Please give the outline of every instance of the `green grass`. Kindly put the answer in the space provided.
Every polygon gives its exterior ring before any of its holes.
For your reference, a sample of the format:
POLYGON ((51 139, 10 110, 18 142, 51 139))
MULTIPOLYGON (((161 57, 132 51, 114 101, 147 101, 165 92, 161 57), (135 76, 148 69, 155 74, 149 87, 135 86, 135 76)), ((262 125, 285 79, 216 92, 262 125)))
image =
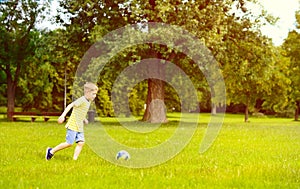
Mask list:
MULTIPOLYGON (((199 154, 199 147, 206 129, 206 125, 210 118, 208 114, 201 114, 199 124, 191 141, 182 152, 167 162, 157 166, 149 168, 132 169, 118 166, 107 161, 98 156, 87 144, 76 162, 72 160, 74 147, 58 152, 51 161, 45 161, 44 154, 47 146, 52 146, 64 141, 65 135, 64 125, 59 125, 53 121, 47 122, 39 121, 33 122, 10 122, 0 121, 0 140, 1 144, 0 151, 0 188, 107 188, 219 188, 300 188, 300 123, 290 119, 276 118, 251 118, 249 123, 243 123, 243 115, 226 115, 223 126, 217 138, 209 150, 203 154, 199 154)), ((153 146, 168 139, 177 127, 179 114, 171 114, 169 123, 164 125, 150 133, 138 134, 123 129, 114 118, 101 118, 108 133, 117 140, 128 145, 143 147, 153 146), (146 141, 142 145, 140 141, 146 141)))

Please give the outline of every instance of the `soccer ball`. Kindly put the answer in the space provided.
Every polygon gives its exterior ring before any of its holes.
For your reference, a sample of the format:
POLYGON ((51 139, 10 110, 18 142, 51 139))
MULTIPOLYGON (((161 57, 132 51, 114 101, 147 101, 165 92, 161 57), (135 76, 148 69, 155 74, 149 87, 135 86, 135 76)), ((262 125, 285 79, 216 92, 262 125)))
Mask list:
POLYGON ((127 151, 123 150, 119 151, 116 155, 116 159, 118 160, 121 159, 126 160, 130 159, 130 155, 127 151))

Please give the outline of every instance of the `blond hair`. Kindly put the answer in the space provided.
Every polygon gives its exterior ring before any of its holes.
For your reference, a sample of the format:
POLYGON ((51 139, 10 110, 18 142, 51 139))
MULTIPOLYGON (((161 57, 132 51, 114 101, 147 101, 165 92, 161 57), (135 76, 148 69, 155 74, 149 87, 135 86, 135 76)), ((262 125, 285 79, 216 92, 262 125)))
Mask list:
POLYGON ((89 82, 87 82, 84 86, 84 93, 92 91, 98 91, 98 86, 97 88, 96 84, 89 82))

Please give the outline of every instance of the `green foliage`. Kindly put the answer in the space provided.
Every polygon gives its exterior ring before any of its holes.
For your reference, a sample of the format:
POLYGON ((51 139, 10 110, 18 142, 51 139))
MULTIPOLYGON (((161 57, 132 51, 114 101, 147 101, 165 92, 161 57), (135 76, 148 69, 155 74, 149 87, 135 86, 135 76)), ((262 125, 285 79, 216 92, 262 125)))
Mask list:
MULTIPOLYGON (((74 75, 81 58, 82 53, 77 51, 79 47, 75 45, 68 42, 70 39, 70 35, 66 31, 61 29, 56 29, 58 30, 43 33, 43 43, 39 49, 38 56, 39 60, 45 63, 52 65, 54 70, 48 72, 50 81, 54 84, 53 89, 50 95, 54 96, 52 105, 52 109, 63 110, 64 94, 66 92, 66 103, 72 102, 74 75), (65 90, 65 84, 66 86, 66 91, 65 90)), ((83 95, 83 91, 81 91, 80 95, 83 95)))
POLYGON ((272 51, 273 52, 271 56, 273 61, 268 62, 269 71, 268 74, 269 74, 268 81, 272 81, 273 82, 269 82, 269 91, 263 97, 264 101, 263 105, 264 109, 268 109, 278 113, 288 111, 290 108, 289 95, 292 89, 291 86, 291 78, 289 77, 290 69, 289 70, 290 64, 290 60, 284 56, 283 57, 283 52, 281 48, 273 48, 272 51))
POLYGON ((14 111, 16 91, 20 76, 27 71, 27 61, 33 57, 35 52, 38 35, 34 28, 34 27, 37 22, 38 17, 45 9, 47 5, 48 1, 43 1, 43 3, 39 5, 36 1, 30 0, 23 0, 21 1, 6 1, 0 3, 0 33, 1 31, 0 43, 2 44, 0 48, 0 70, 4 71, 6 77, 7 101, 7 109, 9 118, 11 119, 11 113, 9 113, 14 111))
POLYGON ((18 87, 22 90, 17 90, 17 106, 23 107, 23 112, 31 108, 35 108, 39 110, 51 110, 53 101, 52 102, 53 95, 52 97, 53 85, 54 85, 51 80, 51 76, 55 70, 51 64, 47 63, 37 67, 36 63, 28 63, 28 68, 33 68, 24 73, 23 73, 18 83, 18 87))
POLYGON ((299 72, 300 70, 300 52, 299 48, 300 40, 300 35, 299 33, 295 31, 291 31, 288 36, 288 37, 283 46, 286 52, 286 56, 290 58, 291 62, 290 66, 289 67, 289 73, 292 83, 291 82, 292 90, 292 99, 296 100, 294 101, 299 101, 300 99, 300 92, 297 86, 300 84, 299 72))
POLYGON ((145 112, 144 111, 145 100, 147 97, 147 82, 145 81, 141 81, 143 82, 138 83, 130 92, 128 95, 129 101, 129 107, 131 111, 132 114, 138 116, 145 112))
POLYGON ((247 17, 237 22, 233 22, 228 28, 228 32, 224 37, 224 45, 228 48, 223 52, 221 61, 227 89, 227 103, 240 103, 246 106, 245 122, 247 118, 248 111, 260 111, 254 108, 258 99, 265 101, 264 106, 273 111, 282 111, 286 105, 287 95, 290 89, 288 86, 290 82, 288 75, 287 65, 290 63, 281 55, 280 49, 273 47, 269 40, 257 30, 253 29, 250 21, 247 17))
MULTIPOLYGON (((92 3, 88 1, 77 2, 73 1, 61 2, 61 4, 67 10, 63 13, 68 13, 73 16, 66 30, 73 34, 83 41, 71 41, 84 47, 89 41, 96 41, 111 30, 126 24, 138 23, 142 23, 146 21, 160 21, 171 24, 175 24, 181 26, 204 41, 206 45, 213 49, 224 34, 220 30, 219 25, 224 21, 225 17, 223 7, 228 6, 229 2, 224 3, 220 2, 210 2, 206 1, 200 2, 162 1, 149 1, 141 2, 137 1, 129 2, 113 2, 109 3, 105 2, 92 3), (199 12, 196 8, 194 12, 194 7, 199 7, 199 12), (115 22, 115 18, 118 18, 118 22, 115 22), (88 22, 90 24, 85 26, 88 22), (84 8, 80 9, 79 6, 84 8)), ((126 56, 125 52, 119 53, 116 57, 119 65, 111 67, 104 71, 113 72, 118 72, 118 70, 123 68, 131 62, 136 62, 131 59, 142 59, 150 56, 165 59, 174 62, 187 72, 199 89, 199 96, 207 96, 207 88, 201 86, 207 86, 201 74, 199 75, 195 74, 195 70, 198 70, 197 66, 186 57, 177 52, 162 45, 156 45, 152 44, 151 49, 160 53, 145 51, 150 47, 138 47, 126 56), (180 55, 174 59, 175 54, 180 55)), ((169 38, 175 37, 171 35, 163 35, 169 38)), ((157 31, 157 37, 160 37, 161 32, 157 31)), ((214 99, 215 103, 218 103, 217 99, 214 99)), ((84 82, 80 80, 79 84, 84 82)), ((98 82, 101 85, 103 81, 98 82)), ((101 76, 99 80, 103 80, 101 76)), ((91 70, 98 70, 94 68, 91 70)), ((110 93, 109 91, 104 94, 110 93)), ((138 38, 140 36, 134 36, 138 38)), ((224 104, 226 102, 220 102, 224 104)))
POLYGON ((97 100, 100 102, 96 103, 99 105, 97 106, 99 115, 103 116, 107 116, 109 117, 114 115, 113 109, 110 96, 109 97, 108 90, 102 86, 99 89, 99 94, 100 94, 97 98, 97 100))
POLYGON ((34 28, 34 26, 37 22, 37 18, 42 11, 44 11, 47 5, 47 1, 40 7, 36 1, 28 0, 23 0, 21 1, 8 1, 0 3, 0 12, 2 13, 0 16, 1 44, 2 44, 0 52, 2 57, 0 61, 1 68, 4 69, 8 65, 12 66, 12 75, 16 71, 13 67, 17 67, 20 63, 20 66, 26 66, 21 62, 29 56, 34 52, 34 41, 32 41, 32 37, 34 37, 31 32, 34 28))
MULTIPOLYGON (((188 75, 196 88, 200 107, 208 110, 212 104, 222 105, 226 104, 244 104, 253 112, 257 100, 264 100, 262 108, 275 112, 283 112, 291 109, 300 98, 298 88, 300 80, 297 74, 299 70, 299 34, 295 31, 291 31, 283 47, 284 52, 279 48, 273 47, 270 40, 263 36, 258 30, 263 21, 273 23, 277 20, 264 11, 254 19, 247 7, 247 3, 258 3, 254 0, 197 1, 151 0, 138 1, 134 0, 110 1, 73 0, 59 1, 60 7, 55 19, 56 23, 62 24, 64 28, 51 31, 36 31, 34 27, 39 17, 43 19, 40 13, 47 10, 48 1, 39 5, 36 1, 30 0, 6 1, 0 3, 0 43, 4 44, 0 48, 0 82, 11 79, 6 88, 17 90, 15 103, 25 109, 36 108, 42 110, 46 109, 63 110, 64 95, 66 91, 66 103, 70 102, 75 98, 82 95, 82 84, 94 77, 93 73, 99 68, 95 65, 78 67, 86 51, 96 42, 112 31, 129 24, 144 23, 152 21, 165 23, 180 26, 202 41, 204 46, 208 48, 219 64, 226 83, 227 91, 227 102, 222 102, 220 97, 211 98, 220 86, 216 85, 212 90, 205 79, 205 66, 209 66, 209 60, 203 60, 204 68, 200 71, 197 65, 187 56, 175 49, 170 49, 168 45, 154 44, 142 44, 125 48, 120 52, 112 52, 114 55, 103 69, 96 81, 100 88, 96 103, 100 115, 107 115, 111 116, 115 114, 111 98, 114 82, 123 69, 146 58, 157 58, 164 59, 177 65, 188 75), (83 78, 80 74, 87 69, 95 70, 83 78)), ((147 82, 142 82, 128 90, 128 96, 130 109, 135 116, 143 112, 145 101, 147 97, 147 82)), ((168 109, 182 110, 186 111, 193 110, 196 105, 189 102, 181 102, 178 96, 171 86, 166 85, 165 103, 168 109)), ((157 42, 167 39, 177 38, 176 32, 163 33, 163 31, 155 31, 157 42)), ((5 103, 8 98, 15 95, 3 94, 7 91, 1 86, 0 93, 0 104, 5 103)), ((125 104, 114 105, 119 112, 125 104)), ((186 90, 184 96, 188 97, 190 91, 186 90)), ((295 15, 299 22, 299 12, 295 15)), ((135 35, 136 40, 143 36, 135 35)), ((176 44, 184 46, 184 42, 176 44)))
MULTIPOLYGON (((300 91, 298 86, 300 85, 300 79, 299 75, 300 69, 300 52, 299 48, 300 40, 300 35, 299 31, 295 30, 290 32, 289 32, 288 36, 283 45, 283 48, 285 51, 284 55, 290 59, 289 70, 288 74, 290 79, 291 79, 290 88, 291 90, 288 96, 294 109, 296 110, 295 113, 295 120, 298 120, 298 117, 300 113, 300 91)), ((300 14, 299 10, 296 14, 297 24, 298 29, 300 25, 300 19, 299 21, 300 14)))

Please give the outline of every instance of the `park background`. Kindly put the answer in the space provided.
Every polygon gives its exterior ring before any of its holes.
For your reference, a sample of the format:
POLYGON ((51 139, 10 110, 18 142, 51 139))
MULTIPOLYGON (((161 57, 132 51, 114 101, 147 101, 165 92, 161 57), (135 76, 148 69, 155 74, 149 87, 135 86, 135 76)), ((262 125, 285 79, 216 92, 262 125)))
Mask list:
MULTIPOLYGON (((165 46, 153 45, 149 48, 154 52, 148 53, 149 45, 136 46, 126 49, 113 58, 105 67, 99 76, 99 94, 95 102, 98 116, 114 116, 111 100, 111 91, 113 82, 122 70, 137 61, 146 58, 158 58, 170 61, 179 66, 191 79, 197 91, 200 110, 204 112, 211 111, 215 113, 217 108, 227 106, 227 113, 245 113, 245 121, 248 121, 248 114, 275 115, 279 117, 293 117, 298 121, 299 107, 299 35, 298 31, 299 21, 299 11, 295 12, 295 20, 294 27, 281 45, 274 45, 272 39, 261 33, 261 26, 276 24, 277 18, 268 13, 258 2, 242 0, 238 1, 114 1, 84 1, 80 2, 66 1, 61 1, 57 13, 52 18, 52 23, 61 26, 55 29, 37 29, 45 16, 50 14, 49 1, 1 1, 1 43, 0 78, 1 82, 0 105, 8 108, 3 112, 10 121, 16 108, 22 108, 15 111, 61 112, 67 104, 72 101, 74 76, 78 66, 85 52, 96 42, 109 32, 129 24, 153 22, 161 22, 180 26, 201 40, 206 47, 210 50, 218 63, 223 75, 226 87, 226 102, 219 102, 211 99, 211 90, 207 83, 203 74, 199 72, 192 61, 182 54, 176 53, 165 46)), ((136 85, 128 95, 129 99, 130 110, 133 115, 145 114, 144 105, 148 102, 147 95, 152 91, 157 97, 164 100, 169 112, 173 110, 185 112, 196 111, 193 104, 185 103, 180 101, 172 88, 167 84, 149 79, 136 85), (148 82, 160 87, 152 88, 148 82)))

